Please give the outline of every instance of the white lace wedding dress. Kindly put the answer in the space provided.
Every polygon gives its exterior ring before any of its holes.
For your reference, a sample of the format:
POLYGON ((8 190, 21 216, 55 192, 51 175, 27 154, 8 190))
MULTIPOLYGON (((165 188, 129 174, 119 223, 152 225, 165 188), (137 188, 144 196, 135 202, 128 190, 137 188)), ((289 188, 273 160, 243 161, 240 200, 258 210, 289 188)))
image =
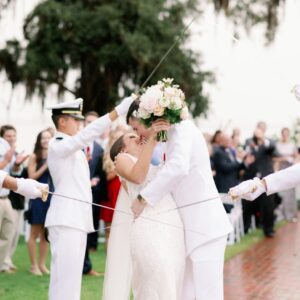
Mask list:
MULTIPOLYGON (((154 207, 147 206, 140 217, 134 221, 130 218, 130 229, 129 222, 125 223, 128 228, 127 233, 121 228, 117 229, 109 244, 108 251, 108 259, 106 270, 109 274, 105 274, 105 279, 103 299, 108 300, 117 300, 128 299, 128 294, 124 296, 124 292, 116 292, 120 283, 120 290, 128 292, 128 282, 125 277, 131 276, 131 286, 135 300, 173 300, 180 299, 185 265, 185 256, 184 235, 183 226, 177 210, 166 211, 176 207, 176 205, 171 195, 168 195, 154 207), (116 251, 116 247, 123 247, 119 251, 119 255, 124 259, 117 263, 113 261, 113 257, 109 255, 116 251), (112 272, 112 266, 109 266, 109 261, 115 264, 115 272, 112 272), (123 241, 117 242, 118 238, 117 230, 123 241), (126 234, 129 241, 127 246, 124 240, 126 234), (114 276, 118 276, 117 281, 112 280, 114 276), (130 259, 125 258, 129 251, 130 259)), ((125 180, 126 184, 127 195, 119 196, 117 204, 117 209, 128 210, 132 202, 143 188, 155 175, 158 170, 158 167, 151 166, 143 184, 139 185, 134 184, 125 180)), ((119 213, 115 214, 113 222, 120 227, 117 223, 119 213)), ((136 158, 129 156, 134 160, 136 161, 136 158)))

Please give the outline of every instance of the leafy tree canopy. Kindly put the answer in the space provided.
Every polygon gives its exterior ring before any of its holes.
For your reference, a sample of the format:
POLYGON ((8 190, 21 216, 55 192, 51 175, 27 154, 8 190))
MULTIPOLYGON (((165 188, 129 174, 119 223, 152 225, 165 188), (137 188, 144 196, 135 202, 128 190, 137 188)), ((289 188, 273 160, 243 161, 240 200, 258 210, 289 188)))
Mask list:
MULTIPOLYGON (((18 41, 8 41, 6 47, 0 51, 0 69, 5 70, 8 77, 12 84, 25 83, 29 96, 38 93, 43 98, 48 87, 52 84, 58 85, 58 97, 67 91, 86 100, 84 110, 96 110, 102 115, 114 106, 122 93, 126 95, 138 89, 140 84, 145 80, 179 34, 184 28, 184 21, 192 18, 195 13, 199 13, 197 5, 204 5, 203 1, 189 0, 153 0, 149 1, 131 0, 46 0, 37 5, 25 20, 24 27, 25 46, 18 41), (76 81, 71 85, 66 83, 71 72, 76 81)), ((209 72, 202 71, 199 66, 199 56, 182 46, 190 34, 184 33, 181 39, 155 74, 148 84, 152 84, 163 77, 173 77, 185 92, 192 112, 196 117, 208 109, 208 98, 203 92, 203 82, 213 81, 213 75, 209 72)), ((247 24, 248 16, 254 22, 266 21, 264 15, 260 15, 260 11, 253 10, 246 5, 251 0, 213 0, 217 11, 223 11, 236 22, 247 24), (235 2, 240 5, 232 6, 228 5, 235 2)), ((263 11, 266 3, 272 2, 277 10, 280 0, 253 0, 263 11)))
POLYGON ((266 42, 269 44, 274 40, 277 28, 279 24, 279 10, 284 7, 285 0, 213 0, 217 12, 221 11, 225 13, 228 18, 233 21, 236 26, 236 29, 243 28, 249 33, 254 25, 263 25, 265 28, 265 32, 266 42))

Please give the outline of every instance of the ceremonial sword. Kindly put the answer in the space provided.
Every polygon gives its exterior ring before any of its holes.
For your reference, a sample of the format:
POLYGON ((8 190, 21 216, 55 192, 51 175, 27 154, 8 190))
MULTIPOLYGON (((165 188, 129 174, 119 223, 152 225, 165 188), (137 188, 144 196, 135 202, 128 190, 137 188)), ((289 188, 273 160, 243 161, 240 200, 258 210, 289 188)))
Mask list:
MULTIPOLYGON (((179 206, 157 213, 157 215, 159 215, 177 210, 178 210, 196 205, 201 204, 215 200, 219 199, 222 200, 229 199, 233 201, 237 199, 237 198, 241 198, 246 195, 255 191, 253 188, 252 190, 239 196, 239 197, 232 196, 228 194, 221 196, 220 195, 209 198, 206 199, 193 202, 183 205, 179 206)), ((75 198, 60 194, 48 191, 50 192, 47 193, 60 197, 65 198, 83 203, 92 205, 98 207, 103 208, 121 213, 128 215, 133 216, 133 214, 126 211, 114 208, 108 206, 90 202, 81 199, 75 198)), ((155 221, 157 220, 153 220, 151 221, 155 221)))
MULTIPOLYGON (((121 213, 128 215, 128 216, 135 216, 131 213, 123 210, 112 208, 108 206, 90 202, 80 199, 63 195, 53 192, 47 191, 48 193, 49 194, 60 197, 86 204, 92 205, 98 207, 107 209, 121 213)), ((167 223, 159 220, 154 219, 144 216, 139 216, 139 218, 165 225, 173 227, 179 229, 191 232, 202 235, 206 235, 204 234, 199 232, 191 229, 186 229, 180 226, 179 226, 172 224, 167 223)), ((117 225, 121 225, 119 224, 114 224, 117 225)), ((43 192, 46 193, 46 191, 43 192)), ((108 228, 112 226, 107 227, 108 228)), ((155 214, 158 215, 160 214, 155 214)))
POLYGON ((140 90, 142 90, 153 76, 157 70, 169 54, 177 44, 195 20, 197 16, 196 14, 192 19, 184 28, 181 33, 178 34, 175 40, 172 45, 171 45, 163 56, 146 79, 141 86, 140 90))
MULTIPOLYGON (((156 216, 171 212, 177 210, 208 202, 219 199, 222 200, 230 198, 231 200, 235 200, 255 191, 257 189, 253 188, 252 190, 237 197, 233 195, 229 195, 227 194, 223 196, 217 196, 198 201, 193 202, 180 206, 175 207, 156 214, 156 216)), ((60 197, 79 202, 91 205, 98 207, 107 209, 128 215, 129 216, 133 216, 133 214, 129 212, 104 205, 99 204, 90 202, 80 199, 63 195, 56 193, 48 191, 47 190, 48 194, 49 194, 60 197)), ((144 216, 139 216, 139 218, 165 225, 173 227, 179 229, 202 235, 206 235, 204 234, 199 232, 191 229, 187 229, 180 226, 175 225, 171 224, 144 216)), ((126 222, 123 222, 119 224, 114 224, 113 226, 117 226, 122 224, 126 222)), ((112 226, 108 226, 103 229, 108 228, 112 227, 112 226)), ((46 194, 46 190, 42 191, 46 194)), ((45 199, 45 197, 42 198, 45 199)))

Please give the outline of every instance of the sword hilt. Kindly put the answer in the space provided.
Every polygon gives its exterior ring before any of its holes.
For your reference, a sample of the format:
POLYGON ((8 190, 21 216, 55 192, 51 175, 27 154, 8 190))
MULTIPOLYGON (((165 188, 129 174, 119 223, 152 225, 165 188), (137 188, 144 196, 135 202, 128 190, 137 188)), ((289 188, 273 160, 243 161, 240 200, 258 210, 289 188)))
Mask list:
POLYGON ((49 190, 49 186, 41 188, 40 189, 42 196, 41 198, 43 202, 46 202, 49 194, 50 193, 49 190))

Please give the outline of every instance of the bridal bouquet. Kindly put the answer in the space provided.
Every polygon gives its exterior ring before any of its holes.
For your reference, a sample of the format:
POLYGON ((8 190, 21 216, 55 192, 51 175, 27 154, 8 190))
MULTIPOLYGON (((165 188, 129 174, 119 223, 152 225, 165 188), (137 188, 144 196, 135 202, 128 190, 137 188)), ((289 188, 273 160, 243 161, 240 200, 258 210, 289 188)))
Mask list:
MULTIPOLYGON (((145 126, 150 127, 155 120, 160 119, 164 119, 170 122, 170 124, 175 124, 180 122, 180 121, 188 118, 188 109, 185 100, 185 96, 183 92, 178 85, 172 84, 174 79, 167 78, 157 82, 157 84, 151 86, 146 89, 144 93, 140 97, 140 103, 139 108, 137 112, 136 117, 140 118, 142 122, 145 126)), ((157 140, 163 142, 167 142, 167 131, 160 131, 157 136, 157 140)))

